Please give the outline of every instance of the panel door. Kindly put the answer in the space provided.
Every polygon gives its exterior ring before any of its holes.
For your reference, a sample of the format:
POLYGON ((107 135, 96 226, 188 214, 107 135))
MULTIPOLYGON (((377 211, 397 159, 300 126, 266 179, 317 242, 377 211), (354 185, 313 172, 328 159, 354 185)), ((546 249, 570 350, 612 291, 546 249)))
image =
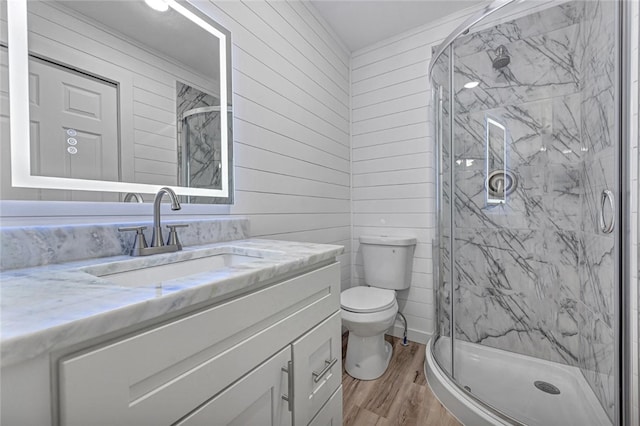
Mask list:
POLYGON ((117 110, 117 86, 35 59, 30 59, 30 74, 38 77, 39 85, 30 88, 37 91, 37 102, 32 109, 32 118, 40 122, 40 139, 33 142, 32 152, 38 160, 32 173, 37 175, 118 181, 118 133, 117 110))
MULTIPOLYGON (((119 181, 118 115, 117 90, 115 85, 30 57, 29 64, 30 143, 31 175, 119 181)), ((2 152, 2 190, 4 199, 37 199, 99 201, 118 201, 118 195, 81 191, 42 190, 11 187, 10 173, 11 167, 10 158, 8 73, 5 47, 0 52, 2 59, 0 69, 1 92, 2 152)))
POLYGON ((288 409, 288 403, 281 397, 288 393, 288 378, 285 370, 291 358, 291 351, 289 345, 287 347, 227 389, 178 422, 173 426, 200 426, 204 425, 229 426, 261 425, 268 426, 291 426, 291 413, 288 409))
POLYGON ((341 384, 342 360, 341 321, 340 312, 338 311, 293 343, 294 377, 295 400, 294 405, 294 425, 307 425, 310 421, 341 384))
MULTIPOLYGON (((30 116, 32 133, 31 140, 31 174, 36 175, 69 178, 119 181, 119 159, 117 86, 37 59, 31 58, 29 62, 30 78, 30 116)), ((104 200, 105 195, 98 193, 76 192, 63 194, 58 191, 48 191, 42 194, 44 198, 81 200, 104 200)), ((117 201, 117 194, 106 195, 108 200, 117 201)))

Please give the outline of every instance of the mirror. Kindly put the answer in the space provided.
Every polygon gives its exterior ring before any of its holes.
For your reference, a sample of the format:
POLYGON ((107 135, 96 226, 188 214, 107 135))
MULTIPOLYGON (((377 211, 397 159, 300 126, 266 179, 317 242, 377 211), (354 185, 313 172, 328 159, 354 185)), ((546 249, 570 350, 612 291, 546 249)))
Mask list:
POLYGON ((195 203, 231 203, 233 193, 230 33, 186 1, 146 0, 167 10, 154 10, 143 0, 54 0, 38 1, 14 0, 2 2, 0 52, 1 137, 2 199, 102 201, 121 201, 138 198, 126 194, 155 194, 161 186, 171 186, 184 201, 195 203))

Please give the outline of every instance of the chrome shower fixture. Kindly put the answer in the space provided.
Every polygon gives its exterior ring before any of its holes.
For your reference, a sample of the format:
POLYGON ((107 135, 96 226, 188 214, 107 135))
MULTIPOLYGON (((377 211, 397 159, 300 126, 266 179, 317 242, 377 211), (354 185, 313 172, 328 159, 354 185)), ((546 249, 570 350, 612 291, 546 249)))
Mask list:
POLYGON ((496 48, 495 53, 495 57, 492 62, 494 70, 500 69, 506 66, 510 63, 510 56, 508 51, 504 45, 501 45, 496 48))

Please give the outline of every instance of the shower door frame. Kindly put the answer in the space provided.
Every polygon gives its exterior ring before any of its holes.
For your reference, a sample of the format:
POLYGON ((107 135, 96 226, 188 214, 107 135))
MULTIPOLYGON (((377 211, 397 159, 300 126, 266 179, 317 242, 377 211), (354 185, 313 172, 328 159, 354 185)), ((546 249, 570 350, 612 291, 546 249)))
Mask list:
MULTIPOLYGON (((630 151, 629 128, 632 117, 629 106, 630 92, 624 88, 630 88, 632 79, 630 65, 631 48, 630 43, 632 17, 629 3, 624 0, 616 0, 615 22, 617 29, 614 48, 617 56, 615 67, 615 90, 617 97, 614 115, 618 128, 616 133, 617 141, 616 159, 618 170, 615 206, 618 225, 615 230, 614 251, 616 261, 614 271, 614 317, 616 321, 614 327, 615 346, 614 351, 614 398, 615 404, 613 424, 617 426, 631 425, 631 380, 632 350, 630 298, 631 290, 630 261, 629 256, 631 207, 630 202, 630 172, 626 158, 630 151)), ((440 324, 437 322, 431 345, 431 355, 441 371, 455 386, 458 391, 478 403, 498 418, 519 425, 523 424, 464 389, 455 378, 455 313, 454 294, 453 211, 455 203, 453 139, 454 124, 449 127, 450 152, 449 177, 451 182, 450 195, 450 240, 449 265, 451 273, 450 296, 451 371, 447 371, 441 364, 435 352, 435 344, 441 336, 440 324)), ((428 69, 429 78, 432 83, 432 72, 437 60, 449 48, 448 78, 450 83, 449 118, 454 123, 453 44, 458 37, 468 32, 470 28, 490 15, 508 5, 522 0, 496 0, 460 24, 435 50, 428 69)), ((437 110, 441 100, 434 92, 432 99, 434 122, 438 124, 440 130, 435 133, 437 155, 435 159, 436 185, 436 242, 431 246, 440 250, 442 210, 442 184, 440 179, 442 154, 442 138, 438 137, 442 127, 442 114, 437 110)), ((433 253, 433 270, 435 287, 439 292, 443 278, 440 272, 440 254, 433 253)), ((436 293, 436 323, 440 318, 440 298, 436 293)))
POLYGON ((619 170, 619 192, 620 196, 618 220, 619 228, 616 234, 616 246, 619 264, 617 274, 620 280, 619 285, 615 287, 617 325, 616 336, 619 340, 616 346, 616 369, 617 376, 615 380, 617 409, 616 413, 618 424, 624 426, 631 425, 633 418, 632 387, 633 381, 632 362, 633 340, 631 323, 638 320, 631 317, 631 272, 630 245, 632 241, 631 234, 631 171, 626 157, 631 154, 631 122, 633 118, 630 106, 632 81, 631 66, 632 45, 631 41, 632 29, 632 18, 630 1, 619 1, 616 22, 620 29, 617 39, 617 53, 620 59, 616 64, 617 84, 616 88, 619 98, 617 107, 619 128, 618 135, 620 147, 617 155, 619 170))

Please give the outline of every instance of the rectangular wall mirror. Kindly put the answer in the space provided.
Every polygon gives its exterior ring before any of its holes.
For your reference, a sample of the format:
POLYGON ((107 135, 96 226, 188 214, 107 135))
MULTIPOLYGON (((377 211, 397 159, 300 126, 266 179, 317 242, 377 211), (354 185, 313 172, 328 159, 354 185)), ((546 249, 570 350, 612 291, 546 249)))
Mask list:
POLYGON ((40 1, 13 0, 1 3, 2 28, 0 46, 1 195, 6 200, 124 201, 127 194, 140 194, 148 200, 161 186, 171 186, 184 201, 195 203, 231 203, 233 195, 232 157, 231 45, 229 32, 186 1, 164 0, 52 0, 40 1))

